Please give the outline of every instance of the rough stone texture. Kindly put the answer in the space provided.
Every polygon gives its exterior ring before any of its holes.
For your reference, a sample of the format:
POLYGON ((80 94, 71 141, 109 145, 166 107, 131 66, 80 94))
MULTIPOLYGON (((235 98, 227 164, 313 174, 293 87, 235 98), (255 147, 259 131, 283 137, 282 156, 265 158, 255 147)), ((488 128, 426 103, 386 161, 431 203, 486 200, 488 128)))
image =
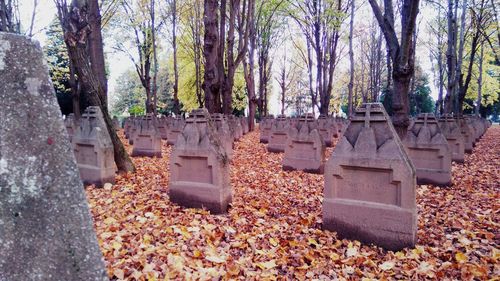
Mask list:
POLYGON ((243 116, 241 117, 240 118, 240 122, 242 127, 243 133, 244 135, 248 133, 249 131, 248 117, 243 116))
POLYGON ((22 36, 0 33, 0 228, 0 280, 14 281, 71 280, 85 281, 94 280, 107 280, 107 275, 98 245, 84 191, 59 108, 42 51, 39 45, 22 36))
POLYGON ((415 170, 381 103, 373 104, 363 104, 355 113, 350 124, 336 146, 325 167, 325 182, 323 208, 323 227, 337 232, 340 236, 378 245, 390 250, 396 250, 406 247, 414 247, 416 240, 417 222, 415 184, 416 186, 415 170))
POLYGON ((472 151, 474 144, 474 138, 473 133, 474 135, 474 129, 466 121, 463 117, 458 117, 457 120, 459 126, 464 139, 465 152, 468 153, 472 153, 472 151))
POLYGON ((126 139, 130 139, 130 134, 134 121, 133 122, 133 117, 129 117, 125 119, 124 124, 124 134, 126 139))
POLYGON ((167 137, 167 144, 171 145, 175 145, 177 141, 178 136, 181 134, 185 126, 185 120, 179 117, 177 117, 170 121, 172 122, 166 127, 168 128, 167 137))
POLYGON ((100 109, 99 107, 89 106, 85 111, 80 120, 80 125, 73 138, 73 149, 80 173, 82 181, 86 184, 94 184, 100 188, 106 183, 115 183, 115 173, 117 169, 114 159, 114 150, 113 145, 100 109))
POLYGON ((337 135, 337 130, 335 124, 329 121, 329 120, 326 116, 322 115, 321 114, 318 118, 317 123, 317 127, 318 131, 321 136, 324 143, 326 147, 332 147, 333 142, 334 134, 337 135))
POLYGON ((233 159, 233 152, 234 138, 228 123, 223 114, 215 113, 210 115, 211 122, 213 125, 215 130, 218 135, 224 149, 229 159, 233 159))
POLYGON ((439 120, 439 126, 448 143, 450 150, 452 154, 451 156, 453 161, 460 163, 464 163, 464 155, 465 151, 464 138, 456 121, 452 115, 443 115, 439 120))
POLYGON ((64 122, 64 124, 69 137, 70 142, 72 142, 72 138, 74 134, 77 129, 78 125, 77 126, 76 121, 73 113, 70 114, 65 117, 64 122))
POLYGON ((115 116, 112 121, 113 121, 113 126, 116 131, 120 130, 121 128, 120 122, 118 118, 115 116))
POLYGON ((167 119, 163 116, 157 119, 157 128, 160 134, 161 139, 166 140, 168 139, 167 119))
POLYGON ((243 136, 243 127, 242 129, 241 123, 237 117, 233 115, 228 115, 226 119, 230 129, 232 135, 234 140, 237 141, 243 136))
POLYGON ((297 125, 290 127, 288 134, 283 160, 283 170, 300 170, 313 173, 324 173, 325 153, 325 145, 322 138, 317 129, 315 129, 316 126, 314 116, 309 116, 305 115, 298 119, 297 125))
POLYGON ((169 186, 169 196, 171 201, 186 207, 199 208, 205 208, 216 214, 226 212, 232 197, 229 173, 229 161, 226 151, 206 109, 199 109, 192 112, 182 133, 173 149, 170 162, 170 166, 171 176, 169 186))
POLYGON ((137 131, 134 137, 134 144, 131 155, 133 157, 141 156, 154 157, 162 158, 161 145, 161 137, 159 132, 157 128, 157 122, 156 117, 152 114, 147 114, 138 121, 137 131))
POLYGON ((268 143, 269 137, 271 132, 272 126, 274 122, 275 121, 273 116, 271 115, 262 118, 260 124, 259 123, 260 137, 260 143, 268 143))
POLYGON ((140 118, 134 117, 132 123, 131 127, 130 128, 128 142, 129 140, 129 145, 133 145, 140 125, 140 118))
POLYGON ((408 130, 403 142, 407 150, 408 154, 416 169, 417 183, 422 184, 447 185, 451 184, 451 151, 447 141, 440 129, 434 114, 428 113, 423 113, 418 116, 408 130))
POLYGON ((280 153, 285 151, 285 146, 287 141, 287 137, 289 126, 289 122, 284 115, 280 115, 274 121, 272 125, 271 130, 268 141, 267 148, 268 152, 280 153))

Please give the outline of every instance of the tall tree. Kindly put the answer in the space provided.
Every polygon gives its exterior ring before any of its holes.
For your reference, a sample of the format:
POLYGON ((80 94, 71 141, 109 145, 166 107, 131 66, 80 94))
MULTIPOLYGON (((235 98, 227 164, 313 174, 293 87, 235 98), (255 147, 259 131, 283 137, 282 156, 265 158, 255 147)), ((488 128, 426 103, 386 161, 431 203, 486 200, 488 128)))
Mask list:
POLYGON ((107 107, 107 81, 104 55, 102 34, 101 30, 102 24, 102 20, 98 0, 88 0, 88 10, 89 8, 88 22, 90 30, 88 37, 88 51, 90 56, 91 64, 92 69, 101 84, 103 91, 101 99, 103 102, 103 106, 107 107))
POLYGON ((369 0, 370 5, 384 36, 391 60, 392 64, 392 79, 393 83, 392 100, 393 116, 392 118, 393 124, 400 137, 405 136, 409 122, 409 93, 410 81, 414 71, 414 60, 413 35, 416 23, 416 19, 419 9, 419 0, 403 0, 401 8, 401 29, 400 38, 398 38, 395 27, 394 10, 392 0, 384 0, 384 14, 376 0, 369 0))
POLYGON ((88 2, 84 0, 78 1, 73 1, 70 5, 64 0, 56 0, 58 15, 64 33, 65 43, 68 51, 68 55, 74 67, 76 73, 86 91, 87 96, 91 105, 100 107, 102 111, 104 119, 114 147, 114 157, 118 170, 122 172, 131 171, 135 169, 133 164, 123 146, 115 131, 112 120, 107 110, 107 106, 104 105, 106 101, 101 98, 104 96, 104 91, 98 77, 92 70, 90 56, 88 52, 88 35, 91 30, 89 26, 89 12, 88 2))
POLYGON ((18 5, 18 0, 0 0, 0 31, 5 32, 20 33, 20 23, 18 5))
POLYGON ((354 61, 353 38, 354 32, 353 33, 354 27, 355 5, 355 0, 351 0, 351 11, 349 29, 349 49, 350 71, 350 77, 348 87, 348 110, 347 114, 349 117, 352 116, 353 112, 353 96, 354 74, 354 70, 355 66, 354 61))
POLYGON ((218 112, 219 103, 217 101, 220 97, 220 75, 218 66, 220 42, 218 27, 218 0, 205 0, 204 3, 204 41, 203 54, 205 62, 204 73, 204 81, 202 85, 205 97, 205 106, 210 113, 218 112))

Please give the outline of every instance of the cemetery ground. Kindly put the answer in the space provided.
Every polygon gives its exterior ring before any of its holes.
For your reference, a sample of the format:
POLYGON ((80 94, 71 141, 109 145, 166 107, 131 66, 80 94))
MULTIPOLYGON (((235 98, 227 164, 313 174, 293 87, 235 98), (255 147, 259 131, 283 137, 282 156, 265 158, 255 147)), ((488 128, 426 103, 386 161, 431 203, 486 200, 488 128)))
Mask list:
MULTIPOLYGON (((337 237, 335 232, 322 230, 323 175, 315 175, 298 171, 286 172, 281 169, 282 154, 268 153, 264 144, 259 144, 259 132, 251 132, 235 143, 234 158, 230 166, 233 201, 227 215, 213 215, 204 210, 184 208, 170 202, 167 193, 171 147, 163 141, 163 158, 133 158, 137 172, 117 176, 115 185, 99 189, 91 186, 86 189, 100 246, 103 253, 110 278, 134 280, 193 279, 238 279, 242 280, 263 279, 365 279, 475 279, 486 280, 500 275, 499 225, 500 151, 500 126, 491 127, 476 145, 472 154, 466 154, 464 164, 452 164, 452 186, 417 185, 418 237, 417 247, 396 252, 386 251, 381 248, 337 237)), ((334 149, 327 148, 327 158, 334 149)))

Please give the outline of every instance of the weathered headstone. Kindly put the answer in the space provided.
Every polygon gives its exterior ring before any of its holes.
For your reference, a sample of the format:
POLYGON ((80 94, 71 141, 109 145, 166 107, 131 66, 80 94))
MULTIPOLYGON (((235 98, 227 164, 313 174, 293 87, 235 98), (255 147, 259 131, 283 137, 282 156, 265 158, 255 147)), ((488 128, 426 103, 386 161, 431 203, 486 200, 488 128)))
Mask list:
POLYGON ((434 114, 430 113, 422 113, 415 119, 413 124, 409 128, 403 142, 407 150, 409 156, 416 169, 417 181, 418 184, 424 184, 447 185, 451 184, 451 152, 447 141, 440 129, 434 114))
POLYGON ((275 121, 273 116, 271 114, 270 116, 266 116, 262 118, 259 125, 260 135, 260 143, 268 143, 269 137, 271 132, 272 126, 274 122, 275 121))
POLYGON ((229 159, 206 109, 199 109, 192 112, 182 133, 173 149, 170 164, 171 177, 169 187, 169 196, 171 201, 186 207, 205 208, 209 210, 213 213, 225 213, 232 199, 229 175, 229 159))
POLYGON ((349 125, 337 144, 333 153, 327 162, 325 169, 325 182, 323 208, 323 228, 336 231, 342 237, 359 240, 368 243, 373 243, 391 250, 396 250, 406 247, 413 247, 416 241, 417 221, 415 188, 416 184, 415 170, 381 103, 363 104, 355 113, 349 125))
POLYGON ((240 121, 243 131, 243 133, 244 135, 248 133, 249 131, 248 117, 242 116, 241 118, 240 116, 240 121))
POLYGON ((185 120, 179 117, 175 117, 167 127, 168 131, 167 132, 167 144, 171 145, 175 145, 178 137, 182 132, 184 128, 185 124, 185 120))
POLYGON ((283 115, 279 115, 274 121, 272 125, 271 130, 268 141, 267 148, 268 152, 273 152, 275 153, 284 152, 287 139, 289 124, 289 120, 283 115))
POLYGON ((100 108, 95 106, 90 106, 85 111, 80 120, 80 125, 73 138, 73 148, 82 181, 86 184, 94 184, 100 188, 106 183, 115 183, 115 173, 117 169, 114 160, 114 150, 112 142, 104 120, 100 108))
POLYGON ((72 141, 72 138, 74 134, 77 129, 78 125, 77 126, 76 121, 73 113, 70 114, 65 117, 64 122, 69 138, 70 142, 72 141))
POLYGON ((291 126, 289 130, 283 159, 283 170, 300 170, 313 173, 323 173, 325 160, 325 145, 321 136, 316 128, 314 117, 315 116, 307 115, 299 117, 298 122, 295 126, 291 126))
POLYGON ((159 132, 157 128, 157 122, 156 117, 152 114, 147 114, 147 115, 139 119, 136 133, 134 137, 134 142, 132 151, 131 156, 135 157, 139 156, 156 157, 162 158, 161 145, 161 137, 159 132))
POLYGON ((114 116, 112 120, 113 122, 113 126, 116 131, 120 130, 121 128, 120 122, 118 118, 115 115, 115 118, 114 116))
POLYGON ((214 127, 214 128, 219 136, 219 138, 226 153, 229 159, 233 159, 233 148, 234 138, 232 134, 228 123, 223 114, 217 113, 213 113, 215 114, 211 114, 210 118, 214 127))
POLYGON ((464 139, 465 152, 468 153, 472 153, 474 141, 474 135, 473 137, 474 132, 473 128, 467 122, 463 117, 460 117, 456 119, 459 126, 464 139))
POLYGON ((328 116, 320 115, 318 118, 317 123, 317 127, 318 131, 321 136, 325 146, 330 147, 332 146, 333 142, 334 133, 337 134, 335 125, 332 126, 332 124, 327 117, 328 116))
POLYGON ((77 167, 65 129, 41 48, 25 37, 0 32, 0 239, 0 280, 16 281, 27 280, 39 281, 46 280, 107 280, 107 275, 97 241, 84 190, 79 176, 77 167))
POLYGON ((439 120, 439 125, 441 130, 443 134, 447 140, 452 154, 451 156, 453 161, 460 163, 464 163, 464 153, 465 151, 464 138, 456 121, 451 115, 443 115, 439 120))
POLYGON ((157 118, 157 128, 160 134, 161 139, 166 140, 168 139, 167 119, 163 116, 159 118, 157 118))

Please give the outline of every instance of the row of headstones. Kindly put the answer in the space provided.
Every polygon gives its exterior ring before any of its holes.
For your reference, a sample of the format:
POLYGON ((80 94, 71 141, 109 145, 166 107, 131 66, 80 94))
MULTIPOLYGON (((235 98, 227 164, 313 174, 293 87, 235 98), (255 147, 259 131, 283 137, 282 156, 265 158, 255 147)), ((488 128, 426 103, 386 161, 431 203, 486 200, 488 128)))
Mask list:
MULTIPOLYGON (((141 156, 158 157, 162 157, 161 150, 161 139, 165 140, 170 145, 176 145, 179 135, 181 135, 186 125, 186 120, 180 117, 167 117, 163 116, 158 118, 151 114, 139 117, 131 117, 126 119, 124 123, 124 128, 125 138, 128 139, 130 145, 133 145, 132 157, 141 156)), ((248 119, 245 117, 237 117, 232 115, 212 114, 211 118, 218 132, 221 134, 224 148, 227 150, 228 155, 232 156, 232 152, 235 140, 236 142, 245 134, 249 132, 248 119)))
POLYGON ((348 120, 341 118, 327 117, 321 114, 317 120, 312 114, 306 114, 299 117, 291 118, 281 115, 276 118, 270 116, 263 119, 260 124, 260 143, 267 143, 267 151, 275 153, 284 152, 283 161, 282 165, 284 170, 300 170, 313 173, 323 173, 325 161, 325 148, 332 146, 334 138, 341 136, 348 124, 348 120))
MULTIPOLYGON (((113 146, 103 118, 101 110, 97 107, 87 107, 78 123, 72 113, 65 118, 65 125, 71 142, 82 180, 86 184, 93 184, 101 188, 105 183, 115 183, 116 166, 114 160, 113 146)), ((124 125, 125 136, 133 147, 131 157, 145 156, 150 157, 162 157, 161 144, 162 139, 166 140, 168 144, 175 146, 179 137, 182 133, 187 121, 181 118, 165 117, 158 118, 151 114, 138 117, 132 117, 125 120, 124 125)), ((234 142, 239 140, 244 134, 248 133, 248 122, 246 117, 227 116, 220 114, 212 114, 211 119, 221 139, 222 144, 229 158, 232 158, 234 142)), ((118 120, 114 119, 114 128, 119 131, 120 125, 118 120)))

